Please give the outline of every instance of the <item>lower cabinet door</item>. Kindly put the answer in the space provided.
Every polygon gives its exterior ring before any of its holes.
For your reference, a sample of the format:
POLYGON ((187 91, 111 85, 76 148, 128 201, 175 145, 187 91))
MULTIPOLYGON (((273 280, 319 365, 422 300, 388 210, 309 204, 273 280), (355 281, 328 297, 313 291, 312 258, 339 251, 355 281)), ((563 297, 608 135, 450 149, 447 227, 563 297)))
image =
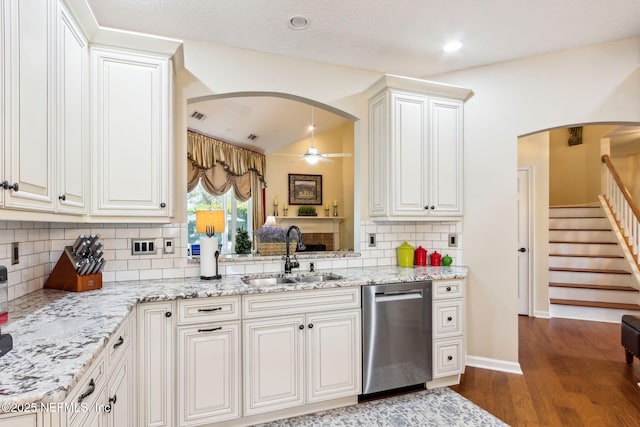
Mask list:
POLYGON ((178 328, 178 416, 180 426, 192 426, 232 419, 240 417, 240 321, 178 328))
POLYGON ((307 402, 309 403, 360 394, 361 385, 361 327, 360 310, 350 310, 346 311, 307 315, 307 334, 306 338, 307 360, 307 402))
POLYGON ((135 401, 132 366, 132 357, 129 347, 127 353, 120 364, 112 370, 108 385, 108 394, 106 398, 106 404, 110 409, 108 416, 108 427, 115 427, 135 425, 135 414, 133 401, 135 401))
POLYGON ((108 415, 100 405, 98 402, 104 402, 106 399, 106 390, 103 386, 103 388, 98 395, 96 402, 96 406, 92 407, 88 412, 87 416, 82 422, 78 423, 74 422, 72 425, 73 427, 77 426, 88 427, 107 427, 107 419, 108 415))
POLYGON ((304 390, 303 386, 304 366, 304 341, 306 330, 305 319, 303 315, 265 318, 243 322, 244 366, 244 415, 252 415, 296 406, 304 404, 304 390))

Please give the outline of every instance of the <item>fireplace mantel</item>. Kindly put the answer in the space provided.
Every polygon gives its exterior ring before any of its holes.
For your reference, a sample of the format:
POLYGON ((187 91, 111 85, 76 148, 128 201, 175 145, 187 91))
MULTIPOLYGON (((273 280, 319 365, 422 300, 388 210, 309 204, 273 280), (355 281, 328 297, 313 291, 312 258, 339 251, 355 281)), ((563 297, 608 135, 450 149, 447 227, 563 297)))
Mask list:
POLYGON ((275 218, 278 225, 283 227, 287 227, 291 225, 295 225, 299 227, 302 233, 333 233, 333 250, 335 251, 339 250, 340 239, 339 236, 340 222, 344 221, 344 217, 303 216, 277 216, 275 218))

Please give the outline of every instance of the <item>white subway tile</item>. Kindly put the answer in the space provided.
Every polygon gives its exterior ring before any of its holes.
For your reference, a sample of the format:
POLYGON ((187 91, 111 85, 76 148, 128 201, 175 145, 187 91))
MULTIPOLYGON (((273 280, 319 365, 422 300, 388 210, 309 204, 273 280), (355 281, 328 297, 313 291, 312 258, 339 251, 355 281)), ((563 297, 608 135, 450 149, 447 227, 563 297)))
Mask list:
POLYGON ((150 269, 148 270, 140 270, 140 280, 149 280, 162 279, 162 270, 160 269, 150 269))
POLYGON ((120 229, 116 229, 116 239, 122 239, 139 238, 140 234, 140 229, 138 228, 118 228, 120 229))
POLYGON ((126 270, 124 271, 116 271, 116 281, 138 280, 139 280, 140 274, 139 276, 139 271, 135 270, 131 271, 126 270))
POLYGON ((177 278, 183 278, 184 276, 184 269, 175 269, 171 268, 169 269, 164 269, 162 270, 164 279, 177 278))

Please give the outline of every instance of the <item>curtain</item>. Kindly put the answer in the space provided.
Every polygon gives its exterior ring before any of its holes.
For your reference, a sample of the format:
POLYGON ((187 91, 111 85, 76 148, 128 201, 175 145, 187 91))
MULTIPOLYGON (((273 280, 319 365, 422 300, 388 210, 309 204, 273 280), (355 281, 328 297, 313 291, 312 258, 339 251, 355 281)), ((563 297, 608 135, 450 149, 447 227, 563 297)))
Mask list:
POLYGON ((187 191, 192 191, 200 181, 204 189, 212 195, 222 195, 232 187, 237 199, 245 202, 254 194, 252 202, 253 208, 253 214, 252 223, 255 231, 264 223, 264 209, 262 195, 262 188, 266 186, 264 179, 265 169, 265 155, 236 146, 189 130, 188 132, 187 191))

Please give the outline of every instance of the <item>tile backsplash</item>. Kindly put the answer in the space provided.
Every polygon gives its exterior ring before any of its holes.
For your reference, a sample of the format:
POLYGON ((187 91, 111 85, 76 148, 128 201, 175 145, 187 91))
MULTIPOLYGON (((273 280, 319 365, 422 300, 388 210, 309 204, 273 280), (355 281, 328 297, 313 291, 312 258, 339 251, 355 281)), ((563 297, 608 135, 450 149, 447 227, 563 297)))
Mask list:
MULTIPOLYGON (((71 245, 80 234, 99 234, 104 246, 104 256, 107 261, 103 275, 103 282, 126 280, 144 280, 168 278, 194 277, 199 275, 199 265, 187 259, 187 224, 81 224, 16 221, 0 221, 0 264, 5 265, 9 273, 9 301, 43 287, 45 281, 58 260, 65 246, 71 245), (157 250, 156 255, 131 255, 131 242, 132 238, 154 239, 157 250), (20 263, 11 266, 11 242, 19 242, 20 263), (163 254, 163 241, 167 238, 173 239, 174 253, 163 254)), ((317 269, 343 268, 349 267, 353 268, 392 265, 397 264, 396 247, 406 241, 414 247, 422 246, 430 253, 434 250, 450 255, 458 265, 462 265, 462 226, 460 222, 384 222, 361 221, 361 257, 326 257, 313 260, 317 269), (458 235, 458 248, 449 248, 448 240, 450 232, 458 235), (376 247, 368 247, 368 237, 370 233, 376 234, 376 247)), ((249 260, 236 259, 231 262, 221 262, 220 267, 221 274, 251 274, 282 271, 282 263, 273 259, 257 260, 253 258, 249 260)), ((301 272, 309 269, 309 261, 301 260, 301 272)))

